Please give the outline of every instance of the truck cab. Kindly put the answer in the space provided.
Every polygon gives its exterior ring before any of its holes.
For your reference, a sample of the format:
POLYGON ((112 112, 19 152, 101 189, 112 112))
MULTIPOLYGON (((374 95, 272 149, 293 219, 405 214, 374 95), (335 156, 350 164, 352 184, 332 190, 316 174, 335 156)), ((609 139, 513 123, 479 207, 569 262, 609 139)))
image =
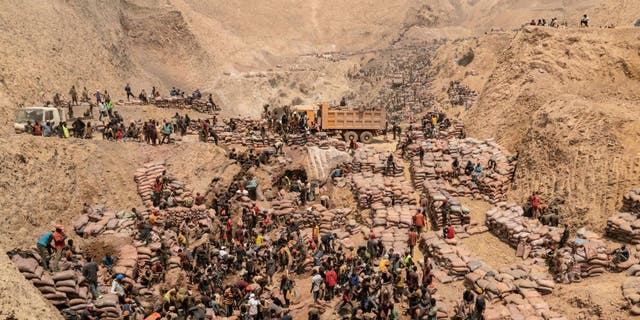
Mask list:
POLYGON ((22 133, 25 131, 25 127, 28 121, 33 125, 36 121, 40 124, 44 124, 48 121, 54 126, 66 121, 66 116, 62 109, 60 109, 53 107, 26 107, 17 110, 15 115, 14 128, 16 133, 22 133))

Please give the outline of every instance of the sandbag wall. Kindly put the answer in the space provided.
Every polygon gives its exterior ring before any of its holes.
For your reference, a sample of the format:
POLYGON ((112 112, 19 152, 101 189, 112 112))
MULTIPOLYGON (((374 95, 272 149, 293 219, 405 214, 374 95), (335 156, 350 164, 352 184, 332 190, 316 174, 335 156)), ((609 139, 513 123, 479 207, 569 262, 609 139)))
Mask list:
POLYGON ((506 193, 509 189, 509 183, 515 167, 515 161, 508 161, 512 156, 508 154, 493 140, 480 140, 467 138, 463 139, 435 140, 433 139, 415 142, 410 146, 411 154, 411 171, 415 187, 422 188, 424 181, 442 179, 451 183, 451 193, 456 196, 472 196, 477 197, 481 196, 486 200, 494 202, 506 199, 506 193), (476 181, 472 181, 471 175, 464 175, 464 169, 468 161, 472 162, 474 166, 479 162, 484 169, 476 181), (453 178, 452 162, 456 157, 459 162, 459 173, 457 178, 453 178), (420 162, 417 156, 417 150, 421 144, 425 150, 424 160, 420 162), (488 170, 488 161, 493 158, 496 163, 496 170, 488 170))
POLYGON ((636 250, 635 256, 632 256, 630 260, 634 260, 636 262, 630 268, 626 270, 626 277, 621 286, 623 296, 629 305, 629 310, 632 315, 636 316, 640 316, 640 263, 638 263, 640 256, 639 246, 636 244, 636 250))
MULTIPOLYGON (((378 152, 370 148, 365 147, 355 151, 352 162, 349 165, 352 172, 366 172, 384 174, 387 168, 387 160, 389 156, 389 153, 384 153, 378 152)), ((404 161, 398 156, 394 156, 394 164, 388 176, 402 177, 404 174, 404 161)))
POLYGON ((437 280, 443 283, 448 283, 454 281, 463 280, 465 275, 478 268, 482 267, 484 263, 472 254, 467 248, 457 245, 457 239, 442 239, 440 233, 432 231, 421 234, 421 250, 447 272, 448 277, 442 277, 437 280))
POLYGON ((75 232, 82 237, 94 237, 100 234, 113 234, 118 233, 122 235, 130 235, 134 227, 136 215, 132 212, 124 211, 117 211, 119 212, 105 210, 104 206, 100 205, 96 205, 91 207, 83 214, 75 218, 72 222, 75 232))
POLYGON ((640 244, 640 219, 637 213, 625 212, 617 212, 616 214, 608 219, 605 231, 606 236, 628 243, 636 244, 640 244))
POLYGON ((640 244, 640 189, 632 189, 623 196, 623 202, 621 210, 608 219, 605 233, 608 237, 632 244, 640 244))
POLYGON ((377 227, 393 227, 410 228, 413 224, 413 218, 419 209, 414 205, 403 205, 385 206, 381 203, 375 203, 371 205, 370 216, 365 218, 365 222, 368 226, 377 227))
POLYGON ((358 202, 358 205, 362 208, 369 208, 375 203, 382 203, 386 206, 390 206, 396 204, 404 204, 415 205, 417 202, 414 195, 414 189, 412 185, 402 177, 388 177, 378 174, 365 172, 352 174, 352 181, 358 202))
POLYGON ((623 200, 623 205, 621 211, 626 212, 632 212, 638 214, 640 214, 640 189, 633 189, 624 195, 623 200))
MULTIPOLYGON (((31 281, 34 286, 43 294, 43 296, 59 309, 71 308, 76 311, 85 309, 88 302, 88 298, 90 294, 88 288, 84 282, 84 278, 80 272, 72 270, 68 270, 51 273, 45 270, 40 266, 39 261, 40 257, 33 253, 17 253, 11 256, 11 260, 25 278, 31 281)), ((115 313, 112 317, 118 317, 119 313, 115 313)))
POLYGON ((376 227, 370 228, 362 225, 361 230, 362 235, 366 238, 373 234, 374 234, 376 238, 384 244, 385 249, 393 249, 394 253, 399 253, 401 254, 409 251, 408 242, 408 229, 401 227, 376 227))
POLYGON ((483 320, 523 319, 530 320, 566 320, 568 318, 557 312, 552 311, 547 303, 543 299, 541 294, 537 290, 528 289, 526 290, 521 290, 517 293, 511 293, 504 296, 501 303, 489 304, 483 315, 483 320))
MULTIPOLYGON (((152 193, 152 187, 155 182, 156 178, 160 177, 166 170, 166 163, 163 161, 144 164, 143 168, 137 170, 134 176, 134 180, 137 184, 138 193, 142 199, 146 207, 149 208, 153 206, 152 193)), ((185 184, 177 180, 172 176, 166 175, 169 181, 164 186, 163 195, 173 194, 175 204, 180 205, 187 202, 193 203, 193 196, 191 191, 186 188, 185 184)))
POLYGON ((202 99, 192 99, 189 105, 186 98, 178 97, 172 96, 174 97, 161 97, 151 100, 152 104, 160 108, 166 108, 179 109, 192 110, 203 113, 209 113, 213 114, 214 112, 213 108, 207 105, 208 100, 202 99))
POLYGON ((547 249, 546 244, 558 244, 562 235, 563 229, 544 225, 537 220, 525 217, 523 208, 514 204, 506 204, 502 203, 499 207, 494 207, 486 213, 486 225, 490 231, 504 242, 517 249, 516 255, 525 258, 532 256, 538 257, 544 255, 547 249))
POLYGON ((427 209, 427 215, 431 221, 431 224, 434 229, 440 229, 444 227, 448 224, 453 225, 465 226, 470 224, 470 218, 469 209, 463 206, 459 200, 446 191, 441 189, 436 182, 430 181, 425 181, 424 184, 425 196, 427 197, 429 205, 427 209), (450 209, 445 222, 445 218, 443 215, 443 208, 445 198, 450 209))
POLYGON ((585 278, 599 275, 606 272, 610 259, 606 244, 600 236, 583 228, 577 231, 576 238, 568 242, 567 246, 558 250, 554 256, 551 268, 552 273, 556 275, 556 281, 564 283, 578 282, 585 278))
POLYGON ((502 267, 496 270, 486 265, 480 267, 469 273, 465 277, 465 282, 469 287, 482 288, 489 298, 494 299, 504 299, 506 295, 529 290, 535 290, 543 294, 549 294, 553 291, 555 284, 552 279, 549 279, 544 262, 544 260, 538 260, 534 263, 529 261, 510 266, 502 267))

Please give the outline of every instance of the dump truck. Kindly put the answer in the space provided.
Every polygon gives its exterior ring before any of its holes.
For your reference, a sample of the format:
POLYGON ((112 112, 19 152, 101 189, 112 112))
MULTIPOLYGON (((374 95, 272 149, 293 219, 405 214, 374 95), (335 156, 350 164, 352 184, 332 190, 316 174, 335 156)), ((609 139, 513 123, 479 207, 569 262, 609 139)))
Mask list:
POLYGON ((382 110, 366 110, 330 109, 329 104, 319 104, 316 106, 295 106, 291 109, 298 112, 304 112, 307 114, 309 127, 314 121, 318 122, 322 131, 329 132, 341 133, 345 141, 355 140, 364 143, 370 143, 375 135, 380 133, 385 129, 386 119, 386 112, 382 110))
POLYGON ((25 127, 28 121, 33 125, 36 121, 40 124, 45 124, 48 120, 54 127, 67 120, 64 110, 53 107, 42 107, 34 106, 32 107, 26 107, 17 110, 15 115, 14 128, 16 133, 22 133, 25 131, 25 127))

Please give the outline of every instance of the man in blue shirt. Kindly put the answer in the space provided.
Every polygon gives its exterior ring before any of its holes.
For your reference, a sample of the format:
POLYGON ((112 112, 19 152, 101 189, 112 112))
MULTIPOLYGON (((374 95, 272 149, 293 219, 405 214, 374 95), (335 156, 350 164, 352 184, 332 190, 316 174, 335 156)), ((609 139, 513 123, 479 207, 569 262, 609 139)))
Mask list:
POLYGON ((45 270, 49 270, 49 262, 51 251, 51 243, 53 239, 53 231, 49 231, 40 237, 37 243, 37 250, 41 258, 41 262, 42 266, 45 270))

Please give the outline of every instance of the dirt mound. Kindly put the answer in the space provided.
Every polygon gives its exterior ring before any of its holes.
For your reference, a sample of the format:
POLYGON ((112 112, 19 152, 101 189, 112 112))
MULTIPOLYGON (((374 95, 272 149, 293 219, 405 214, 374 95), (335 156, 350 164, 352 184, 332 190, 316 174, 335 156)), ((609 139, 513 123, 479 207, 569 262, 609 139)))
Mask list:
POLYGON ((434 70, 437 81, 433 91, 443 106, 448 106, 446 88, 451 80, 461 80, 480 93, 469 113, 460 108, 451 109, 453 113, 460 113, 471 136, 484 137, 497 137, 500 143, 515 152, 521 152, 514 195, 521 200, 533 191, 539 190, 549 196, 564 198, 567 202, 565 218, 577 225, 587 225, 601 230, 610 212, 617 207, 622 194, 636 183, 638 176, 638 141, 630 138, 640 131, 639 114, 632 101, 638 100, 640 61, 637 56, 636 33, 631 29, 570 29, 526 28, 515 33, 495 34, 444 46, 436 54, 434 70), (473 61, 465 67, 455 62, 470 49, 475 52, 473 61))

